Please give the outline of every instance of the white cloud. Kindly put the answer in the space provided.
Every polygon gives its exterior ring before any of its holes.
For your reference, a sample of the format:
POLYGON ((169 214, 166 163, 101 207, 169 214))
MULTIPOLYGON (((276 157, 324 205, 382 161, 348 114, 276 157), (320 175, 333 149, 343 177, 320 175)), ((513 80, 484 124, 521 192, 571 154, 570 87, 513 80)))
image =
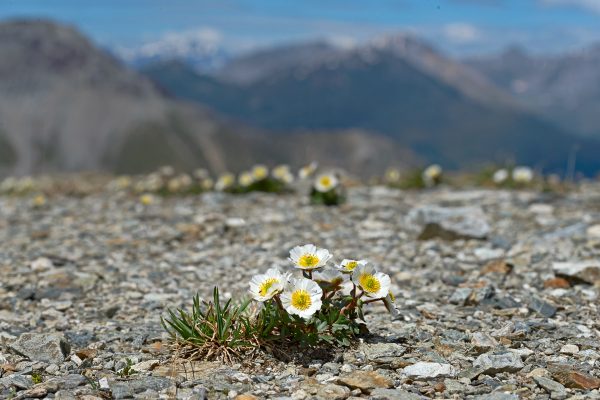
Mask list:
POLYGON ((452 23, 444 26, 442 32, 445 38, 450 41, 459 44, 463 44, 472 43, 477 41, 481 39, 482 34, 479 29, 472 25, 464 23, 452 23))
POLYGON ((549 6, 573 6, 577 7, 597 13, 600 13, 600 0, 541 0, 542 4, 549 6))

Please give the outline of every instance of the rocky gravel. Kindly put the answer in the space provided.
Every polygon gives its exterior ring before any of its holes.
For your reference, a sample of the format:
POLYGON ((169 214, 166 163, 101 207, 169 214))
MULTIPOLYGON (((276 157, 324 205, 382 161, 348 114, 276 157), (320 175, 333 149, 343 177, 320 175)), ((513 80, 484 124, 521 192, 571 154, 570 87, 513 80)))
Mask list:
POLYGON ((383 399, 600 399, 600 184, 586 184, 567 194, 444 188, 426 191, 403 191, 381 187, 355 187, 348 190, 347 203, 339 207, 314 206, 302 195, 208 193, 191 196, 155 197, 151 204, 141 204, 138 198, 116 190, 99 190, 83 197, 56 193, 37 205, 25 197, 0 195, 0 398, 109 399, 383 399), (187 362, 172 354, 159 320, 168 308, 189 306, 193 294, 208 297, 216 284, 226 296, 245 296, 251 276, 273 266, 287 268, 287 251, 306 242, 330 249, 338 262, 345 258, 366 258, 391 276, 399 315, 392 318, 381 305, 370 306, 366 316, 371 332, 349 349, 288 350, 286 359, 260 354, 233 365, 201 361, 187 362))

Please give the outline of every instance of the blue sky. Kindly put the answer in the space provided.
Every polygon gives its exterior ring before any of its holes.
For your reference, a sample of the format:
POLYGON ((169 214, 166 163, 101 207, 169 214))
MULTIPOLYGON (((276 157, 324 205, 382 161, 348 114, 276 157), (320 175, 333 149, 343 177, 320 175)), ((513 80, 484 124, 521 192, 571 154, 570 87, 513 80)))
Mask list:
POLYGON ((136 48, 145 44, 196 38, 212 46, 236 52, 278 43, 316 38, 324 38, 343 45, 350 46, 380 35, 403 31, 410 31, 425 38, 446 52, 457 55, 494 52, 510 44, 520 44, 537 52, 553 52, 581 48, 600 39, 600 0, 299 0, 295 1, 279 0, 0 0, 0 18, 29 17, 46 17, 73 24, 100 44, 114 48, 136 48))

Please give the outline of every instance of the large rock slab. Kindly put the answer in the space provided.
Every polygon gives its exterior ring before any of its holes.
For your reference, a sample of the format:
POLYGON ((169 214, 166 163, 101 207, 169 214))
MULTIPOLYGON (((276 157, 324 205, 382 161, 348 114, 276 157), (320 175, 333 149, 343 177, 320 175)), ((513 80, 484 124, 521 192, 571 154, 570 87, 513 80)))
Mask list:
POLYGON ((553 269, 555 274, 569 279, 592 284, 596 282, 600 282, 600 260, 590 260, 588 261, 562 262, 557 262, 553 263, 553 269))
POLYGON ((421 228, 419 239, 424 240, 438 237, 446 240, 469 239, 485 239, 490 233, 491 229, 486 216, 482 209, 474 206, 460 207, 443 207, 428 205, 415 208, 410 211, 407 218, 410 223, 421 228))
POLYGON ((50 363, 58 364, 64 361, 66 357, 70 352, 70 345, 62 334, 49 334, 27 333, 23 333, 20 337, 9 346, 11 350, 20 355, 28 358, 33 361, 40 361, 50 363))

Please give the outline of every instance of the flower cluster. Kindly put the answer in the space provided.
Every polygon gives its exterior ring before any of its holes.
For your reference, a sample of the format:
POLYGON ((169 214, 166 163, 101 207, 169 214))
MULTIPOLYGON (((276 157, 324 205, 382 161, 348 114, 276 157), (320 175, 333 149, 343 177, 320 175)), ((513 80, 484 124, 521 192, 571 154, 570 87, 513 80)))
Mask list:
POLYGON ((492 181, 495 186, 508 188, 517 187, 524 187, 533 183, 535 176, 534 171, 530 167, 524 166, 517 166, 513 168, 500 168, 495 171, 492 176, 492 181))
POLYGON ((383 178, 383 183, 391 187, 396 187, 402 189, 416 189, 431 188, 439 185, 445 181, 443 174, 443 170, 441 166, 437 164, 433 164, 423 169, 415 169, 403 171, 393 167, 387 169, 383 178))
POLYGON ((241 172, 237 176, 237 180, 235 175, 228 173, 221 175, 217 181, 215 188, 218 191, 225 191, 237 193, 245 193, 254 191, 271 192, 279 192, 283 191, 291 185, 295 179, 294 175, 288 165, 281 165, 277 166, 270 171, 268 167, 261 164, 259 164, 252 167, 250 170, 241 172))
POLYGON ((264 273, 254 276, 250 282, 250 292, 254 300, 260 302, 275 321, 274 325, 283 331, 299 331, 306 335, 313 335, 316 343, 322 340, 346 344, 349 336, 353 336, 361 331, 360 326, 364 327, 362 307, 369 302, 382 301, 389 311, 395 313, 393 297, 390 293, 390 276, 378 271, 365 260, 344 259, 341 263, 329 266, 333 256, 328 250, 319 248, 312 244, 294 247, 289 254, 289 260, 293 271, 282 272, 276 268, 271 268, 264 273), (302 273, 294 276, 293 270, 302 273))

